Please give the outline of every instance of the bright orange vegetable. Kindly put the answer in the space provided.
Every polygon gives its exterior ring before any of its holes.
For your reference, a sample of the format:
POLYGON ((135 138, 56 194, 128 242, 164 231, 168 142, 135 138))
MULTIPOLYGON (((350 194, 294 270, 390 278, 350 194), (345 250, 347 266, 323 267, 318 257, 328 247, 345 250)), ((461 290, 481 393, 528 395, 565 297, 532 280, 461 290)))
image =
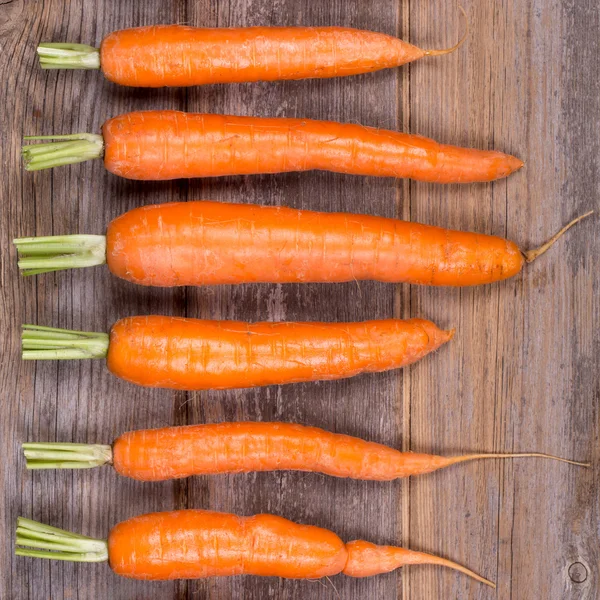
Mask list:
POLYGON ((515 243, 498 237, 451 230, 378 217, 340 213, 322 213, 285 208, 211 202, 189 202, 147 206, 127 212, 110 223, 105 236, 91 235, 55 236, 14 240, 20 258, 19 267, 28 275, 68 268, 91 266, 106 263, 113 274, 137 284, 159 286, 234 284, 252 282, 338 282, 367 279, 429 285, 463 286, 489 283, 513 276, 550 246, 565 230, 580 219, 576 219, 540 249, 523 253, 515 243))
POLYGON ((490 181, 507 176, 522 167, 523 161, 500 152, 470 149, 441 144, 424 137, 350 124, 298 119, 244 117, 209 114, 191 114, 174 111, 142 111, 118 116, 106 122, 102 129, 102 136, 93 134, 77 134, 62 136, 33 136, 25 139, 55 141, 23 147, 26 169, 37 170, 103 157, 106 169, 116 175, 135 180, 155 180, 316 170, 322 170, 359 175, 408 178, 439 183, 462 183, 490 181))
POLYGON ((542 457, 583 466, 589 465, 539 453, 499 454, 475 454, 447 457, 400 451, 380 444, 345 435, 331 433, 318 428, 289 423, 249 422, 207 424, 134 431, 123 434, 112 445, 57 443, 27 443, 23 445, 28 469, 91 468, 110 463, 120 475, 144 481, 158 481, 200 475, 280 470, 293 470, 323 473, 331 476, 384 481, 427 473, 459 463, 480 459, 530 457, 542 457))
POLYGON ((88 45, 61 43, 43 43, 38 46, 41 67, 48 69, 100 69, 109 80, 121 85, 141 87, 190 86, 208 84, 338 77, 370 72, 399 66, 427 56, 438 56, 453 52, 462 44, 467 35, 454 47, 446 50, 424 50, 386 34, 341 27, 257 27, 235 28, 197 28, 178 25, 158 25, 117 31, 105 37, 99 50, 88 45))
POLYGON ((364 577, 387 572, 408 564, 438 564, 457 570, 480 582, 495 587, 493 583, 457 564, 428 554, 389 546, 378 546, 360 541, 345 543, 335 534, 323 528, 298 524, 277 516, 264 514, 247 517, 202 510, 182 510, 140 516, 120 523, 111 530, 107 541, 83 537, 22 518, 17 523, 16 555, 83 562, 108 562, 115 573, 129 578, 151 580, 187 579, 246 574, 301 579, 316 579, 342 573, 355 577, 364 577))
POLYGON ((413 363, 451 339, 454 332, 441 330, 430 321, 415 319, 405 321, 393 319, 352 323, 329 323, 267 322, 251 324, 234 321, 214 321, 156 316, 122 318, 112 328, 109 334, 81 332, 25 325, 22 336, 23 360, 42 360, 106 358, 109 370, 119 377, 142 386, 189 390, 241 388, 308 381, 338 379, 360 374, 395 369, 413 363))

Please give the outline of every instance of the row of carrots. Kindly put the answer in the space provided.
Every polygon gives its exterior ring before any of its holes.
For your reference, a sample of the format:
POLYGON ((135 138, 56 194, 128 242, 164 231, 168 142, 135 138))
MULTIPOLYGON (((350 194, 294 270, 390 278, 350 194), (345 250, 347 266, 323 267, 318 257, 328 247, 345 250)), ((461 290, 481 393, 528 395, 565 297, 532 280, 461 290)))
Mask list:
MULTIPOLYGON (((482 285, 513 277, 555 243, 568 229, 591 212, 576 218, 539 247, 528 251, 503 238, 363 215, 322 213, 285 208, 198 201, 137 208, 111 221, 104 235, 84 234, 14 239, 21 271, 28 275, 106 264, 113 274, 135 284, 161 287, 248 283, 320 283, 364 280, 442 286, 482 285)), ((297 119, 245 117, 146 110, 107 120, 101 132, 30 137, 35 143, 22 147, 27 170, 40 170, 101 158, 108 172, 130 179, 149 180, 322 170, 358 175, 407 178, 438 183, 489 182, 520 170, 523 161, 501 152, 454 147, 418 136, 355 125, 297 119)), ((144 316, 121 319, 106 334, 24 325, 21 352, 24 360, 105 359, 112 374, 139 385, 186 390, 237 388, 350 377, 360 373, 396 369, 417 361, 450 340, 454 333, 423 319, 369 321, 361 323, 250 323, 144 316)), ((354 577, 372 576, 409 564, 431 563, 453 568, 493 587, 493 583, 453 562, 424 553, 360 541, 345 543, 331 531, 290 522, 274 515, 243 517, 201 510, 148 514, 116 525, 106 540, 93 539, 21 518, 17 526, 17 555, 86 562, 108 562, 117 574, 140 579, 165 579, 247 574, 314 579, 341 573, 354 577)), ((115 32, 104 39, 100 49, 80 44, 46 43, 37 47, 42 68, 100 69, 109 80, 125 86, 154 87, 332 77, 369 72, 455 51, 464 41, 447 50, 428 51, 383 34, 337 27, 205 29, 177 26, 153 26, 115 32)), ((89 468, 109 464, 121 475, 149 482, 199 475, 287 469, 369 480, 390 480, 429 472, 474 459, 543 457, 583 466, 589 465, 539 453, 485 454, 445 457, 400 451, 372 442, 289 423, 223 423, 130 432, 107 444, 27 443, 23 446, 28 469, 89 468)))

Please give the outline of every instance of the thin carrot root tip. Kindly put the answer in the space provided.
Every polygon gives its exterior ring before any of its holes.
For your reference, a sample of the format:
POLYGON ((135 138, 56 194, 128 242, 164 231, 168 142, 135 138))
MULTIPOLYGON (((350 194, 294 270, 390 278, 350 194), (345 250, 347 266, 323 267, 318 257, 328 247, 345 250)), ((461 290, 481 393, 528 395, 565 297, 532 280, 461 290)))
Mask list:
POLYGON ((19 556, 60 560, 74 562, 104 562, 108 560, 108 545, 106 540, 95 539, 76 534, 27 519, 21 517, 17 519, 15 555, 19 556))
POLYGON ((409 550, 405 551, 408 557, 403 561, 403 565, 428 564, 442 566, 459 572, 477 581, 495 589, 496 584, 464 566, 460 564, 433 554, 409 550))
POLYGON ((96 70, 100 68, 100 53, 98 49, 88 45, 81 44, 59 43, 43 43, 38 46, 37 52, 42 69, 92 69, 96 70))
POLYGON ((75 331, 48 327, 29 325, 24 325, 21 338, 22 342, 22 360, 63 360, 84 359, 105 358, 108 352, 109 338, 108 334, 104 333, 75 331))
POLYGON ((25 145, 21 148, 26 170, 33 171, 48 169, 60 166, 82 162, 103 157, 104 151, 104 143, 102 135, 82 133, 76 134, 49 136, 25 136, 25 141, 32 141, 49 140, 39 144, 25 145))
POLYGON ((496 589, 496 584, 471 570, 455 562, 444 559, 440 559, 437 561, 432 561, 431 564, 437 564, 443 566, 445 566, 462 573, 467 576, 473 579, 494 589, 496 589))
POLYGON ((527 251, 522 251, 523 254, 527 263, 533 262, 548 250, 572 227, 581 221, 594 213, 594 211, 592 210, 574 219, 566 225, 546 242, 539 247, 535 249, 527 251))
POLYGON ((425 56, 440 56, 450 54, 454 52, 460 48, 464 43, 469 36, 470 28, 470 23, 465 9, 461 6, 458 7, 462 14, 464 18, 465 22, 465 32, 462 37, 457 44, 450 48, 439 50, 425 50, 424 52, 425 56))
POLYGON ((449 464, 453 464, 484 459, 506 459, 529 458, 541 458, 564 463, 585 468, 590 468, 592 463, 586 462, 580 462, 553 455, 542 453, 530 452, 528 453, 500 453, 478 454, 471 454, 453 457, 448 458, 449 464))

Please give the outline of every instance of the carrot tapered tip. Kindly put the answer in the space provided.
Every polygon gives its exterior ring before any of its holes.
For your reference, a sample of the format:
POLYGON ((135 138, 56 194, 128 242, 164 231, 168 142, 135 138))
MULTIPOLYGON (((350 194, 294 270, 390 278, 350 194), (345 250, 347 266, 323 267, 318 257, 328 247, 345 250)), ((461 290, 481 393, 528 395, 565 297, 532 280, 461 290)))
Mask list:
POLYGON ((594 213, 594 211, 592 210, 574 219, 566 225, 546 242, 539 247, 528 251, 522 251, 523 254, 527 263, 531 263, 548 250, 572 227, 581 221, 594 213))
POLYGON ((455 464, 484 459, 507 459, 530 458, 541 458, 564 463, 585 468, 590 468, 592 463, 577 461, 549 454, 537 452, 522 452, 520 453, 483 453, 469 454, 450 457, 446 457, 444 466, 447 467, 455 464))
POLYGON ((514 156, 510 156, 509 159, 509 163, 510 173, 513 173, 519 170, 524 167, 525 163, 520 159, 514 156))
POLYGON ((450 48, 439 50, 423 50, 425 56, 440 56, 449 54, 454 52, 460 48, 464 43, 469 35, 470 25, 469 20, 465 9, 461 6, 458 7, 462 14, 464 18, 465 22, 465 32, 460 40, 455 45, 450 48))
POLYGON ((394 546, 381 546, 362 540, 347 542, 348 558, 343 574, 353 577, 367 577, 389 572, 408 565, 424 565, 428 564, 442 566, 460 572, 473 579, 495 589, 494 583, 462 565, 435 555, 394 546))
POLYGON ((405 551, 404 564, 429 564, 441 566, 457 571, 478 582, 486 585, 496 590, 496 584, 464 566, 453 561, 443 558, 439 556, 417 551, 407 550, 409 551, 405 551))

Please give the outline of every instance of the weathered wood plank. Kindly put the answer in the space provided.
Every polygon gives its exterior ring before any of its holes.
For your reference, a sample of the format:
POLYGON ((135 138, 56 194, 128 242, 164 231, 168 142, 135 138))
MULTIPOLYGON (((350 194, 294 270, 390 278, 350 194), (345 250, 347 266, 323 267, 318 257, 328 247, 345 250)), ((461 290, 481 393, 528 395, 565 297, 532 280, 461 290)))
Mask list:
MULTIPOLYGON (((265 474, 192 480, 189 485, 189 504, 248 514, 269 511, 295 520, 331 528, 345 539, 365 538, 388 543, 396 543, 398 485, 352 482, 299 473, 265 474)), ((201 393, 194 395, 188 406, 191 422, 218 421, 233 419, 294 421, 397 445, 400 441, 395 415, 396 396, 400 393, 398 374, 383 374, 346 381, 267 388, 255 391, 201 393)), ((214 87, 189 92, 189 110, 239 114, 319 118, 356 122, 397 128, 396 103, 398 73, 390 71, 353 79, 214 87)), ((272 286, 258 285, 189 291, 188 315, 249 320, 359 320, 392 316, 394 289, 381 284, 363 283, 334 286, 302 285, 272 286)), ((238 178, 190 183, 189 197, 283 205, 320 210, 346 210, 391 216, 395 215, 396 182, 370 180, 319 173, 251 178, 238 178)), ((210 24, 222 26, 329 24, 356 25, 395 34, 397 12, 390 2, 348 3, 278 2, 276 12, 270 3, 233 0, 219 3, 210 24)), ((207 583, 191 582, 188 587, 191 597, 230 598, 337 598, 334 586, 341 597, 394 598, 396 593, 396 574, 365 581, 338 576, 324 583, 251 578, 224 579, 207 583)), ((192 24, 205 21, 204 5, 200 5, 188 18, 192 24)))
MULTIPOLYGON (((482 187, 444 189, 413 184, 413 219, 496 233, 516 240, 528 247, 537 245, 573 216, 597 206, 598 171, 597 132, 599 118, 597 88, 598 13, 593 4, 549 1, 519 2, 508 0, 496 3, 467 2, 473 28, 466 48, 435 70, 422 63, 411 70, 411 113, 413 129, 448 141, 494 147, 514 153, 526 160, 527 167, 508 181, 482 187)), ((589 221, 516 279, 484 289, 450 292, 446 290, 413 290, 411 307, 457 324, 458 337, 445 356, 417 368, 411 393, 411 442, 413 448, 461 452, 476 450, 537 450, 568 456, 598 459, 598 374, 587 367, 598 343, 597 318, 597 222, 589 221)), ((513 464, 475 464, 411 482, 410 538, 413 545, 453 556, 499 582, 497 593, 474 586, 464 595, 464 582, 440 570, 413 570, 410 575, 410 599, 439 597, 500 598, 593 598, 598 594, 597 512, 597 470, 589 472, 546 462, 520 461, 513 464), (585 565, 587 581, 579 585, 570 580, 569 567, 578 561, 585 565)), ((448 43, 458 25, 452 4, 411 3, 412 35, 418 42, 431 35, 432 23, 444 23, 448 43)))
POLYGON ((178 22, 210 26, 277 24, 340 24, 400 34, 427 48, 453 44, 461 25, 453 3, 341 2, 238 0, 127 3, 47 0, 33 4, 17 0, 0 5, 0 137, 1 188, 0 219, 0 316, 8 334, 2 335, 0 381, 3 399, 0 526, 6 540, 11 540, 18 513, 100 537, 117 521, 142 512, 192 506, 250 514, 265 511, 332 528, 343 537, 404 544, 455 558, 499 582, 497 594, 450 572, 424 567, 366 580, 337 577, 329 584, 249 578, 156 584, 133 583, 113 576, 105 566, 56 564, 12 558, 12 540, 0 550, 1 598, 338 598, 557 598, 595 598, 598 594, 598 484, 600 382, 597 370, 599 304, 597 220, 584 223, 552 252, 512 281, 486 288, 460 291, 399 288, 370 283, 329 286, 245 286, 171 291, 145 290, 114 280, 103 268, 24 280, 17 274, 10 238, 20 235, 102 231, 109 219, 134 206, 161 201, 204 198, 372 213, 507 235, 528 247, 541 241, 569 217, 598 206, 599 16, 594 0, 503 0, 497 3, 466 2, 473 27, 467 46, 455 55, 354 79, 210 87, 187 91, 138 91, 113 87, 95 73, 42 73, 35 65, 34 46, 42 38, 98 43, 112 29, 158 22, 178 22), (163 107, 197 111, 324 118, 411 130, 447 141, 512 151, 528 161, 524 172, 492 186, 445 187, 317 174, 150 184, 123 182, 105 173, 99 163, 32 175, 22 173, 18 152, 22 134, 94 130, 108 117, 131 109, 163 107), (28 321, 101 331, 122 315, 153 312, 215 318, 355 320, 391 316, 425 316, 458 329, 456 341, 410 371, 362 377, 347 381, 190 395, 138 390, 109 376, 102 364, 22 364, 18 357, 20 324, 28 321), (119 479, 110 469, 71 473, 25 473, 17 445, 27 439, 107 442, 126 429, 229 419, 294 420, 411 449, 447 453, 474 450, 537 450, 595 460, 591 472, 546 462, 474 463, 412 481, 383 484, 340 481, 308 474, 285 473, 196 479, 174 483, 142 484, 119 479))
MULTIPOLYGON (((105 565, 75 565, 13 558, 14 524, 19 514, 101 538, 115 522, 141 512, 173 508, 175 485, 147 486, 118 479, 110 469, 93 472, 55 473, 26 473, 17 445, 24 440, 51 440, 109 442, 119 433, 132 428, 164 425, 173 422, 176 397, 169 392, 138 390, 111 377, 101 363, 22 364, 18 357, 20 323, 29 322, 90 330, 106 330, 118 317, 139 312, 184 313, 184 299, 181 292, 141 290, 113 279, 105 268, 24 279, 18 276, 10 239, 20 235, 45 235, 74 232, 102 233, 110 219, 129 208, 148 202, 179 198, 180 184, 153 186, 125 183, 105 173, 101 162, 32 175, 23 173, 18 151, 22 134, 97 130, 106 117, 135 108, 181 104, 182 92, 141 93, 116 89, 96 73, 68 72, 43 73, 36 65, 35 45, 41 39, 99 42, 104 31, 133 24, 180 19, 178 11, 165 11, 161 3, 132 4, 81 2, 12 3, 19 6, 3 30, 0 70, 3 74, 2 151, 3 176, 2 181, 2 307, 5 327, 10 324, 10 340, 2 370, 7 417, 2 424, 4 498, 2 528, 6 541, 2 550, 2 598, 88 598, 139 597, 149 592, 149 586, 116 578, 105 565)), ((171 582, 152 587, 152 593, 162 597, 173 597, 176 585, 171 582)))

